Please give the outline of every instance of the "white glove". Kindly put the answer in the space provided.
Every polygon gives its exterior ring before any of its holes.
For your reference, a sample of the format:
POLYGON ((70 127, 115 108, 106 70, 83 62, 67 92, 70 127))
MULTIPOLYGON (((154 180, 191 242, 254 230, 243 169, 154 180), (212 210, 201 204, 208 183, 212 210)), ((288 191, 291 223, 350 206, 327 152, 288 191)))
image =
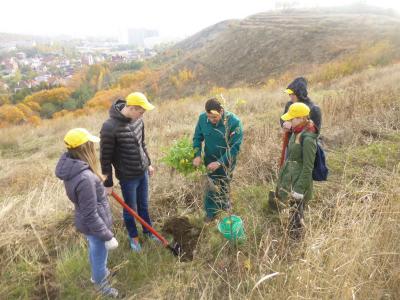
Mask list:
POLYGON ((296 200, 303 200, 304 196, 304 195, 293 191, 292 193, 292 197, 296 200))
POLYGON ((108 250, 113 250, 117 248, 118 246, 118 242, 114 236, 111 240, 105 242, 105 248, 108 250))

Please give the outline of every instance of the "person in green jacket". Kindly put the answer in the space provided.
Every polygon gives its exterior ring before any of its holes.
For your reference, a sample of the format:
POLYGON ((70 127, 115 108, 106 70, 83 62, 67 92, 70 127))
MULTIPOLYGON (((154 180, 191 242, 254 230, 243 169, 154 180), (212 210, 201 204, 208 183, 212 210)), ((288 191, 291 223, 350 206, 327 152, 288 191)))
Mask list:
POLYGON ((236 159, 239 152, 243 137, 243 129, 240 119, 234 114, 225 110, 221 104, 217 99, 213 98, 207 101, 205 105, 205 112, 201 113, 198 120, 193 138, 193 147, 195 151, 195 157, 192 164, 196 167, 200 166, 202 162, 202 154, 204 154, 204 163, 207 168, 209 184, 205 195, 204 203, 206 214, 206 221, 212 221, 220 210, 226 210, 230 208, 229 192, 232 176, 236 163, 236 159))
POLYGON ((296 238, 301 232, 301 228, 304 224, 303 217, 303 209, 305 204, 312 198, 313 186, 312 171, 313 171, 317 148, 318 129, 310 119, 309 121, 310 108, 305 104, 300 102, 296 102, 289 107, 288 112, 282 115, 281 119, 286 122, 290 122, 294 134, 290 138, 288 146, 287 159, 282 167, 280 171, 275 195, 269 201, 271 208, 276 208, 277 206, 290 207, 291 212, 289 233, 296 238))

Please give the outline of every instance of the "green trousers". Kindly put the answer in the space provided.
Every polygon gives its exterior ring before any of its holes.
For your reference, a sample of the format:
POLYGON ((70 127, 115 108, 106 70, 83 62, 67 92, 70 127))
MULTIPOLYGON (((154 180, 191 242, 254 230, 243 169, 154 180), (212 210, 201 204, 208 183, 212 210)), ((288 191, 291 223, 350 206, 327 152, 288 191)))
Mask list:
POLYGON ((226 172, 217 170, 217 171, 209 175, 208 176, 208 183, 205 194, 204 203, 207 218, 213 219, 219 211, 229 209, 231 204, 229 198, 230 184, 231 178, 224 173, 226 172))

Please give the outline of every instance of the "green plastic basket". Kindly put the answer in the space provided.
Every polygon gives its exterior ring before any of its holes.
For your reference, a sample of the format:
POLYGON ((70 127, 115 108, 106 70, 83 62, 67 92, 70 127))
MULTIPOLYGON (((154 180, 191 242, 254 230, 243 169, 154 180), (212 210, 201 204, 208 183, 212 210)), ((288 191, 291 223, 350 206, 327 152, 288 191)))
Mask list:
POLYGON ((225 238, 232 241, 242 241, 246 238, 242 219, 239 217, 235 215, 231 215, 231 216, 226 217, 221 220, 220 221, 217 226, 218 230, 222 233, 225 238))

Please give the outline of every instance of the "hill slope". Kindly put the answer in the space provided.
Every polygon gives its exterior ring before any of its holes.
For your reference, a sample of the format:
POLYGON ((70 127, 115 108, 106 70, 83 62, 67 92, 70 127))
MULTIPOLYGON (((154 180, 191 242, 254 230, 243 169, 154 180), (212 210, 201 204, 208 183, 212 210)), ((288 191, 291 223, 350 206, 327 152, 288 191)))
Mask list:
MULTIPOLYGON (((216 223, 204 224, 203 198, 204 184, 200 177, 188 178, 175 173, 162 163, 165 148, 169 148, 175 139, 192 135, 199 114, 203 109, 205 95, 160 102, 155 110, 145 114, 147 146, 156 172, 150 183, 150 212, 156 228, 160 229, 170 216, 187 216, 191 223, 202 229, 192 262, 181 262, 160 246, 142 236, 143 252, 139 254, 130 251, 120 207, 110 198, 115 223, 114 230, 121 246, 110 254, 109 267, 117 273, 112 282, 127 299, 322 299, 400 299, 400 230, 400 174, 399 170, 400 152, 400 63, 380 68, 368 68, 320 85, 310 84, 310 96, 321 107, 323 114, 322 138, 325 144, 330 175, 328 181, 316 183, 314 199, 308 203, 305 215, 306 226, 304 240, 295 243, 287 237, 288 212, 284 209, 279 215, 270 211, 267 204, 267 195, 276 182, 282 132, 278 120, 288 98, 282 92, 284 85, 274 88, 242 87, 224 91, 225 107, 238 115, 244 123, 244 140, 232 184, 233 212, 243 218, 247 239, 242 245, 230 244, 218 233, 216 223)), ((76 232, 73 223, 73 205, 67 198, 63 183, 54 176, 54 169, 58 159, 65 150, 63 136, 69 128, 84 127, 97 134, 107 116, 106 111, 83 116, 70 116, 45 121, 38 127, 23 125, 0 130, 0 254, 0 299, 99 299, 90 282, 90 272, 85 238, 76 232)), ((266 18, 264 13, 241 21, 230 21, 208 29, 207 33, 181 43, 181 55, 199 54, 222 35, 233 30, 258 30, 258 18, 266 18)), ((396 41, 393 30, 397 21, 386 15, 383 20, 388 30, 383 37, 396 41)), ((350 41, 338 56, 360 50, 350 41)), ((171 70, 181 63, 170 58, 171 70)), ((377 28, 375 33, 366 34, 380 39, 377 28)), ((240 51, 253 51, 251 47, 243 46, 240 51)), ((315 60, 325 59, 321 53, 315 60)), ((307 69, 308 60, 301 68, 307 69)), ((267 34, 263 24, 260 30, 267 34)), ((338 34, 335 38, 346 39, 338 34)), ((232 85, 242 81, 238 78, 232 85)))
MULTIPOLYGON (((202 181, 180 176, 161 163, 164 147, 170 147, 173 140, 193 133, 198 114, 203 110, 203 103, 198 97, 164 102, 145 116, 147 145, 157 171, 150 184, 150 213, 158 230, 170 216, 188 216, 202 231, 193 262, 180 262, 158 244, 141 237, 144 247, 140 255, 131 252, 121 218, 121 208, 111 199, 115 223, 114 229, 121 246, 110 254, 110 267, 118 272, 113 281, 115 286, 130 299, 281 299, 296 298, 321 299, 399 299, 400 231, 399 171, 400 149, 399 94, 400 64, 380 69, 370 69, 344 78, 324 88, 313 88, 310 92, 314 101, 321 105, 324 116, 323 135, 326 142, 327 160, 331 172, 328 182, 316 183, 314 200, 309 203, 306 214, 306 234, 302 243, 291 243, 286 234, 287 212, 277 215, 267 209, 267 196, 276 179, 281 137, 278 120, 287 99, 280 89, 267 92, 263 89, 234 88, 225 94, 227 108, 235 112, 244 122, 244 142, 232 185, 233 211, 244 220, 248 241, 238 246, 228 243, 217 231, 215 223, 203 224, 202 181), (272 276, 256 286, 267 274, 272 276)), ((74 231, 72 203, 66 197, 63 183, 54 176, 55 163, 64 150, 63 136, 68 128, 83 127, 98 133, 107 113, 83 117, 72 117, 44 122, 40 127, 21 126, 0 130, 0 186, 2 190, 0 197, 0 299, 98 299, 91 285, 85 238, 74 231)))
POLYGON ((231 20, 219 23, 206 29, 179 43, 175 46, 172 53, 169 67, 162 76, 161 86, 164 94, 172 93, 168 78, 180 70, 187 69, 193 71, 195 80, 185 88, 180 90, 180 93, 188 94, 199 90, 203 87, 212 85, 228 87, 245 84, 251 85, 264 83, 268 78, 276 77, 287 71, 309 72, 312 66, 329 62, 355 53, 383 41, 389 42, 391 52, 399 52, 400 46, 400 18, 395 16, 369 12, 355 12, 354 10, 338 9, 334 11, 316 10, 300 10, 260 13, 241 20, 231 20))

